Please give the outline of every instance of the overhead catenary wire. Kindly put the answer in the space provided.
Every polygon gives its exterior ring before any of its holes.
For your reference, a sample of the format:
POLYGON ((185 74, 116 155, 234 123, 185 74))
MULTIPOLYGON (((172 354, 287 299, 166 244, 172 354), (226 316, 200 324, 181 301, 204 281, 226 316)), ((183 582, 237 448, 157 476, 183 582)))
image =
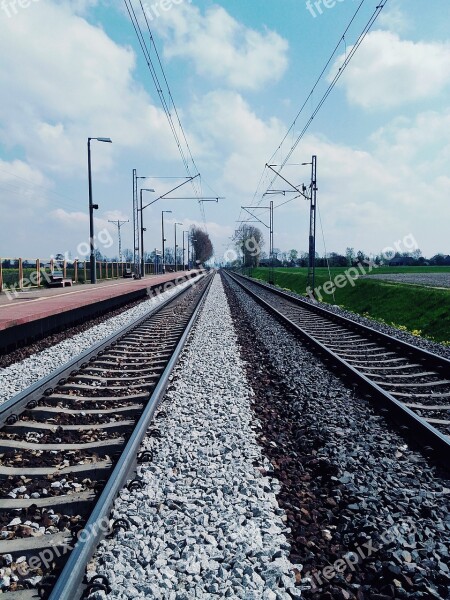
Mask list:
MULTIPOLYGON (((388 0, 380 0, 366 24, 363 28, 350 52, 347 55, 347 40, 346 35, 366 1, 362 0, 359 4, 344 31, 340 36, 338 41, 321 71, 312 88, 279 145, 266 164, 272 163, 278 153, 283 151, 284 144, 290 134, 294 132, 297 122, 326 72, 343 41, 345 45, 345 53, 344 60, 316 106, 312 111, 311 115, 300 133, 292 144, 289 150, 282 160, 279 166, 280 172, 287 163, 313 121, 354 56, 356 52, 373 26, 388 0)), ((260 193, 262 186, 263 179, 267 172, 267 167, 264 167, 255 192, 253 196, 253 201, 261 203, 264 193, 262 193, 259 202, 257 199, 260 193)), ((272 187, 277 177, 275 174, 271 179, 267 186, 266 191, 272 187)))
MULTIPOLYGON (((321 216, 319 204, 317 204, 317 208, 321 230, 325 256, 329 278, 329 282, 331 283, 332 287, 332 293, 334 305, 336 303, 335 294, 335 288, 332 281, 328 255, 325 239, 324 231, 321 216)), ((315 256, 314 259, 315 261, 315 256)))
MULTIPOLYGON (((182 160, 185 170, 189 177, 193 177, 191 166, 196 170, 195 174, 200 172, 195 161, 173 97, 165 71, 151 30, 149 21, 143 3, 139 0, 140 8, 148 31, 150 42, 150 47, 147 42, 141 27, 139 18, 131 0, 124 0, 126 8, 134 29, 146 63, 152 78, 157 93, 182 160), (152 58, 151 50, 153 48, 156 61, 152 58), (172 109, 176 119, 176 123, 172 115, 172 109), (158 77, 158 67, 161 74, 158 77), (177 127, 179 127, 180 135, 178 134, 177 127)), ((190 183, 198 200, 201 215, 205 230, 207 230, 205 210, 204 206, 200 199, 201 197, 201 192, 194 180, 190 183)))
POLYGON ((311 123, 323 105, 340 78, 372 27, 388 0, 382 0, 378 5, 356 42, 347 56, 345 56, 344 61, 336 73, 327 89, 298 137, 281 164, 280 169, 284 167, 290 158, 308 129, 311 123))

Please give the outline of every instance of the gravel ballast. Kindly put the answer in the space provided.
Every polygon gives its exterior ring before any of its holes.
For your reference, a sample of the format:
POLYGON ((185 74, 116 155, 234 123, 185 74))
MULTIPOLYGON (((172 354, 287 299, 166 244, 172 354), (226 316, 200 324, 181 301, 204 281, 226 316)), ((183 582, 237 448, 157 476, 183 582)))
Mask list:
MULTIPOLYGON (((335 305, 322 302, 318 303, 306 296, 301 295, 291 291, 283 289, 282 291, 288 295, 311 304, 317 304, 322 309, 331 313, 339 315, 393 337, 448 359, 450 359, 450 347, 441 344, 396 328, 385 323, 381 323, 373 319, 368 318, 335 305)), ((270 288, 279 289, 278 287, 262 282, 270 288)))
POLYGON ((0 370, 0 404, 17 394, 56 369, 96 343, 114 333, 127 324, 144 315, 163 299, 169 298, 183 288, 196 281, 198 277, 167 290, 158 296, 154 296, 126 311, 116 315, 91 328, 32 355, 25 359, 0 370))
POLYGON ((271 461, 281 485, 278 502, 286 512, 290 529, 291 561, 303 564, 302 580, 305 585, 309 574, 311 589, 302 591, 304 597, 316 600, 369 600, 450 598, 450 484, 448 478, 420 453, 412 449, 357 390, 348 387, 307 350, 289 331, 270 316, 235 284, 231 283, 227 292, 247 369, 247 377, 254 391, 253 408, 262 427, 259 439, 271 461))
MULTIPOLYGON (((94 572, 108 577, 112 590, 107 598, 152 598, 168 600, 188 600, 196 598, 240 598, 250 600, 289 600, 302 595, 295 582, 302 569, 287 560, 290 548, 286 540, 286 516, 277 503, 278 482, 270 476, 273 467, 263 456, 255 438, 256 423, 250 407, 252 391, 247 382, 221 280, 216 276, 194 332, 174 372, 173 380, 155 420, 160 436, 151 435, 144 440, 144 447, 155 451, 152 464, 138 466, 138 477, 145 483, 142 490, 124 490, 114 505, 113 518, 127 518, 131 530, 118 533, 116 538, 103 540, 94 559, 94 572)), ((105 597, 101 591, 95 598, 105 597)))

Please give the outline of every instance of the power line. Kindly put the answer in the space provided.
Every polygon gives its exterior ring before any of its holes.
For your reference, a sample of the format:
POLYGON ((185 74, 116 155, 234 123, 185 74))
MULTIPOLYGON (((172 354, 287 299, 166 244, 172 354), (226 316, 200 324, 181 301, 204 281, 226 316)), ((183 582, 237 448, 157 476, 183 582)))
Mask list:
MULTIPOLYGON (((124 0, 126 7, 140 46, 164 111, 177 146, 186 171, 189 177, 193 178, 190 163, 197 172, 199 171, 193 157, 191 149, 177 109, 159 53, 154 39, 143 3, 139 0, 139 4, 146 24, 150 39, 150 48, 146 41, 135 9, 131 0, 124 0), (162 77, 162 81, 158 75, 156 66, 150 51, 153 46, 154 51, 162 77), (184 148, 177 131, 177 128, 171 113, 172 106, 177 121, 185 147, 184 148), (167 98, 163 88, 164 83, 167 90, 167 98)), ((199 201, 200 211, 203 219, 205 230, 207 229, 206 224, 206 218, 203 203, 199 201)), ((196 185, 192 183, 193 190, 198 200, 202 194, 196 185)))
POLYGON ((388 0, 382 0, 375 9, 374 13, 364 28, 349 54, 345 57, 344 61, 333 78, 330 84, 309 119, 302 131, 289 151, 287 155, 281 164, 281 169, 285 166, 305 134, 311 123, 323 105, 340 78, 345 70, 377 19, 388 0))
MULTIPOLYGON (((266 164, 270 164, 276 156, 277 152, 282 151, 283 145, 292 131, 293 135, 295 127, 300 116, 304 110, 336 54, 342 42, 344 41, 346 48, 344 60, 316 107, 313 111, 302 131, 294 142, 279 166, 281 171, 289 160, 317 114, 320 110, 361 44, 371 29, 388 0, 381 0, 378 4, 369 20, 358 37, 349 54, 347 55, 346 35, 364 4, 367 0, 361 0, 356 10, 320 73, 313 86, 284 137, 269 160, 266 164)), ((264 177, 267 176, 267 169, 265 166, 259 180, 257 188, 254 194, 253 199, 255 202, 262 185, 264 177)), ((274 176, 270 181, 265 191, 271 188, 277 176, 274 176)), ((262 194, 259 203, 262 202, 263 195, 262 194)))

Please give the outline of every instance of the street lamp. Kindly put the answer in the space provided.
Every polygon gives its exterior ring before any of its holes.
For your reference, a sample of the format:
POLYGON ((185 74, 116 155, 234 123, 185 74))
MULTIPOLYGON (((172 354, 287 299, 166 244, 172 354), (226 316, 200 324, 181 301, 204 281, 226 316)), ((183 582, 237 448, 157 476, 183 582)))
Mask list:
POLYGON ((155 192, 155 189, 149 189, 145 188, 140 190, 140 202, 141 224, 141 254, 142 252, 141 259, 141 276, 145 276, 145 268, 144 245, 144 231, 147 231, 144 227, 143 216, 143 203, 142 196, 144 191, 151 192, 155 192))
POLYGON ((94 209, 98 209, 98 204, 93 205, 92 183, 91 160, 91 151, 90 144, 91 140, 108 143, 112 143, 111 138, 99 137, 88 137, 88 172, 89 194, 89 211, 90 233, 90 270, 91 284, 96 284, 96 268, 94 250, 94 209))
MULTIPOLYGON (((183 271, 184 269, 186 264, 185 257, 185 234, 187 234, 187 249, 188 263, 189 263, 189 231, 183 231, 183 271)), ((189 268, 189 264, 188 264, 188 268, 189 268)))
POLYGON ((177 272, 177 225, 184 225, 181 223, 175 223, 174 226, 174 232, 175 250, 175 256, 174 260, 175 264, 175 272, 177 272))
POLYGON ((198 241, 196 238, 192 238, 191 240, 192 244, 192 263, 194 267, 194 255, 196 259, 195 251, 195 247, 194 243, 198 241))
POLYGON ((166 242, 164 231, 164 213, 172 213, 172 211, 170 210, 163 210, 162 213, 162 261, 163 273, 165 273, 165 240, 166 242))

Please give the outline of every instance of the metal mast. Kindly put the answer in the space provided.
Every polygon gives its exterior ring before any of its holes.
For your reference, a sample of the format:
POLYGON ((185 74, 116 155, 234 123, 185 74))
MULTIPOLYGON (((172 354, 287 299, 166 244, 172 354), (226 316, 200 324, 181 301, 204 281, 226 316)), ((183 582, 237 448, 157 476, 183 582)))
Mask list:
POLYGON ((137 173, 136 169, 133 169, 133 256, 134 272, 136 276, 139 272, 139 229, 140 231, 139 222, 138 192, 137 189, 138 186, 137 181, 137 173))
POLYGON ((311 173, 310 202, 310 218, 309 241, 309 251, 308 270, 307 285, 312 287, 313 293, 315 288, 315 252, 316 224, 317 183, 317 156, 313 155, 311 164, 312 168, 311 173))
POLYGON ((124 224, 129 223, 129 220, 123 221, 118 220, 116 221, 109 220, 108 222, 112 223, 116 225, 118 229, 119 252, 119 262, 123 263, 122 258, 122 253, 121 234, 121 229, 124 224))

